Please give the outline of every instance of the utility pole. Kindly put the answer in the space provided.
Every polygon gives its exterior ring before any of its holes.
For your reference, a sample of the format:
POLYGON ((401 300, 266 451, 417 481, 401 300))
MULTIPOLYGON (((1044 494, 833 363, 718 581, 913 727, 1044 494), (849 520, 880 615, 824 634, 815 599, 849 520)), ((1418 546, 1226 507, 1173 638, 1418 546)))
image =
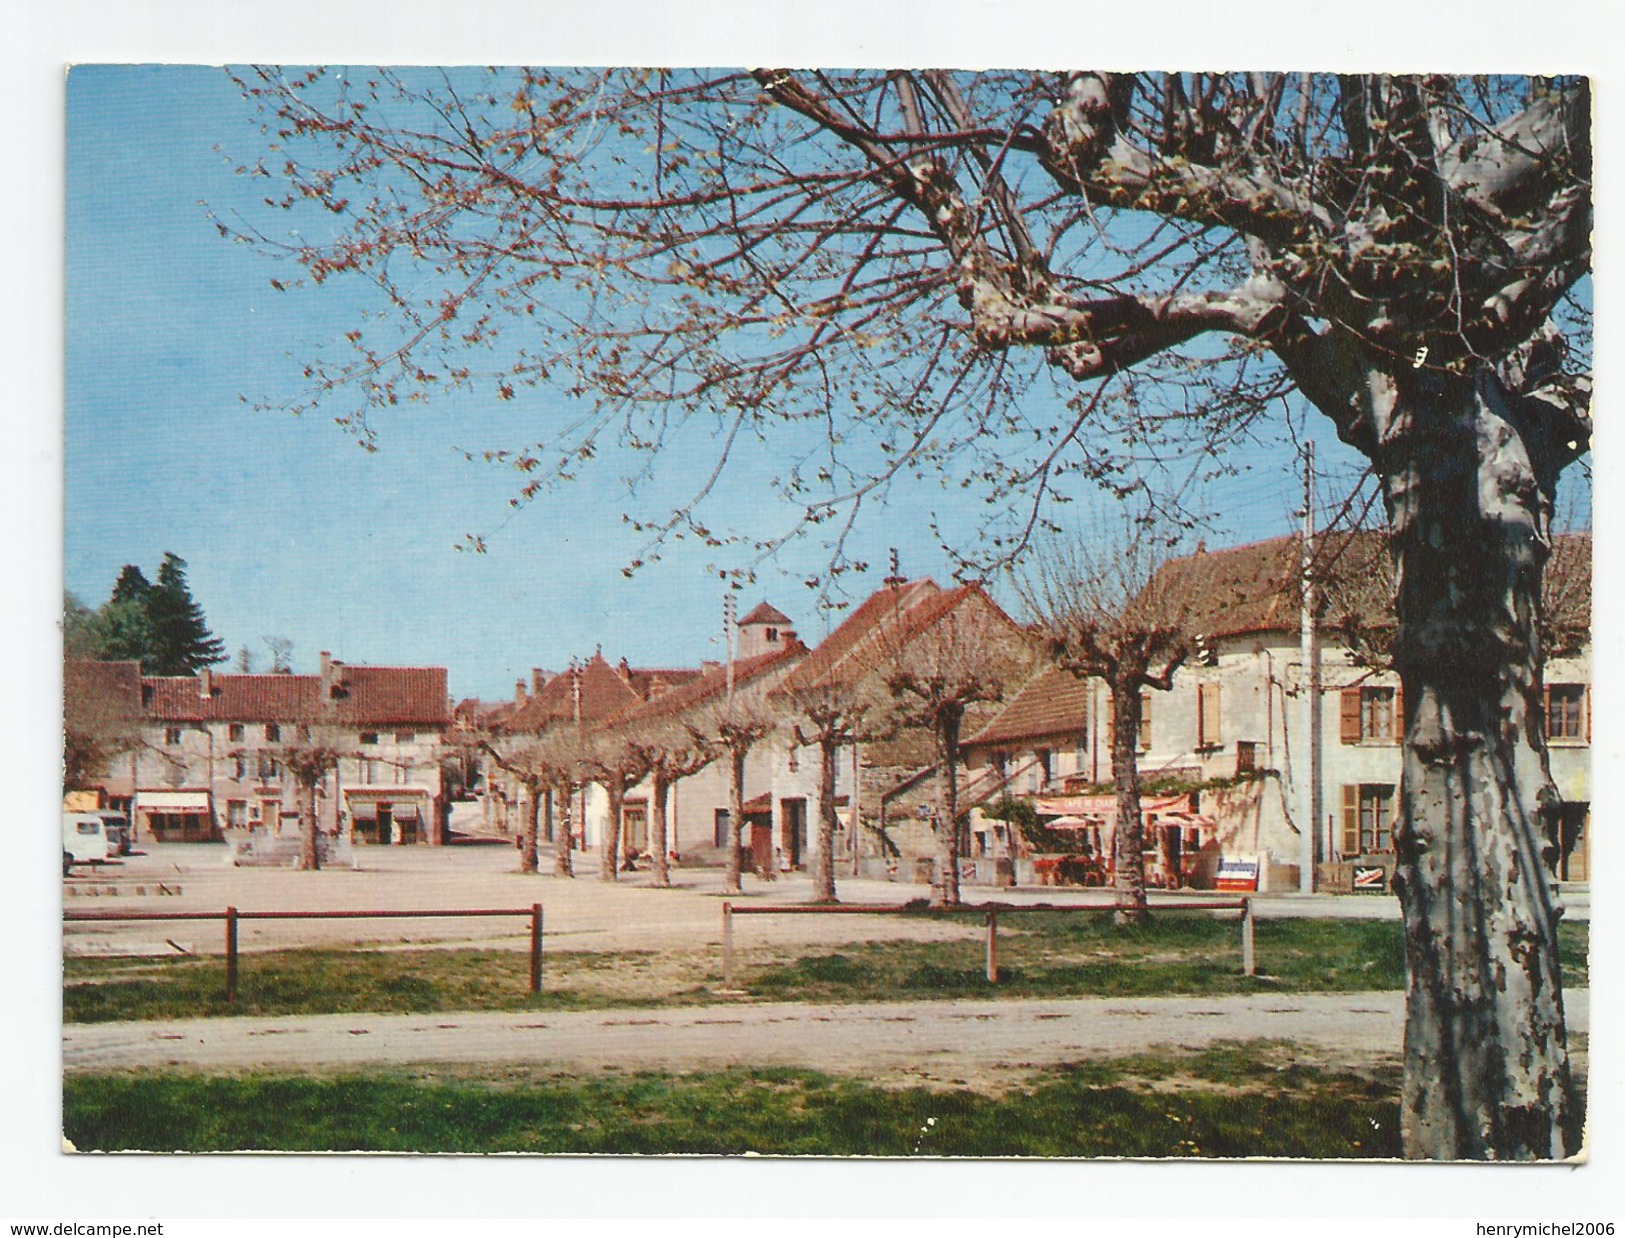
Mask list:
POLYGON ((726 654, 726 703, 731 707, 733 699, 735 683, 735 666, 737 634, 735 599, 731 591, 724 596, 724 631, 726 654))
POLYGON ((1304 458, 1301 563, 1300 650, 1303 721, 1299 763, 1304 779, 1296 797, 1300 828, 1300 893, 1312 893, 1316 887, 1316 866, 1320 851, 1321 680, 1317 620, 1317 599, 1313 576, 1315 526, 1314 443, 1305 442, 1304 458))

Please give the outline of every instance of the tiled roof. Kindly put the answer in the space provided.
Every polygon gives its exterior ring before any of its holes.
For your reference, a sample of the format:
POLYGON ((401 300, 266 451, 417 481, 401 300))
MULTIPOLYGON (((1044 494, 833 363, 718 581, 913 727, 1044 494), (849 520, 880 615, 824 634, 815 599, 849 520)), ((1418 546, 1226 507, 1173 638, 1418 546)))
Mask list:
POLYGON ((64 697, 71 710, 76 705, 95 705, 101 708, 111 708, 116 714, 137 715, 141 712, 141 688, 140 665, 137 661, 112 662, 83 660, 71 660, 64 663, 64 697))
POLYGON ((787 616, 767 602, 763 601, 744 617, 737 621, 741 626, 755 624, 788 625, 793 621, 787 616))
MULTIPOLYGON (((599 653, 579 668, 580 692, 580 715, 583 722, 594 722, 610 716, 638 703, 642 697, 599 653)), ((575 712, 572 672, 565 671, 549 680, 538 693, 533 695, 502 719, 504 729, 516 732, 538 732, 554 722, 573 720, 575 712)))
MULTIPOLYGON (((1187 623, 1191 630, 1215 637, 1297 630, 1300 620, 1301 537, 1291 535, 1232 548, 1194 554, 1165 564, 1151 587, 1166 590, 1188 606, 1187 623)), ((1385 533, 1374 531, 1324 533, 1315 542, 1313 572, 1324 584, 1323 619, 1332 625, 1353 621, 1369 629, 1393 624, 1393 574, 1385 533)), ((1552 620, 1572 629, 1590 628, 1590 533, 1558 534, 1547 573, 1546 597, 1552 620)))
MULTIPOLYGON (((147 716, 162 721, 295 722, 317 718, 322 708, 322 682, 319 676, 282 674, 254 675, 209 674, 210 695, 202 696, 200 677, 145 677, 142 681, 147 716)), ((354 666, 342 666, 342 694, 332 700, 332 718, 341 723, 444 725, 450 721, 446 668, 354 666)))
POLYGON ((1086 680, 1060 668, 1050 668, 1043 671, 1026 684, 990 724, 965 742, 967 746, 982 747, 1052 736, 1064 737, 1081 734, 1086 730, 1088 711, 1088 686, 1086 680))
MULTIPOLYGON (((724 695, 728 684, 727 667, 722 667, 695 674, 685 682, 628 709, 617 715, 615 720, 635 721, 673 717, 688 710, 702 706, 724 695)), ((739 688, 772 671, 786 668, 807 655, 807 649, 798 641, 790 641, 780 648, 753 658, 739 660, 735 663, 733 677, 735 687, 739 688)))

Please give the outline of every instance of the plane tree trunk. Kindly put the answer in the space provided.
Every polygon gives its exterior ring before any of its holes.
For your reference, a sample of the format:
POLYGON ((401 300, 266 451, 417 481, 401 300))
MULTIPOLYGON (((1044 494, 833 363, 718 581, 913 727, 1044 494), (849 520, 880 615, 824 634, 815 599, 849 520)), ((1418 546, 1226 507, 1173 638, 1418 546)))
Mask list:
POLYGON ((1545 754, 1540 607, 1557 467, 1497 380, 1486 373, 1475 380, 1428 378, 1389 380, 1380 472, 1390 517, 1398 590, 1395 660, 1403 685, 1405 740, 1395 883, 1406 927, 1407 1005, 1402 1121, 1407 1155, 1434 1159, 1551 1159, 1578 1152, 1582 1117, 1567 1056, 1557 937, 1559 915, 1547 824, 1559 801, 1545 754))
POLYGON ((746 752, 734 748, 729 755, 729 820, 724 893, 741 894, 741 838, 744 827, 743 792, 746 752))
POLYGON ((620 779, 611 778, 604 781, 608 802, 608 812, 602 845, 600 880, 606 882, 616 882, 622 859, 620 850, 625 789, 620 779))
POLYGON ((835 786, 838 746, 833 739, 825 738, 819 742, 820 763, 818 789, 818 817, 817 850, 813 860, 813 898, 815 902, 832 903, 837 902, 834 853, 836 826, 835 786))
POLYGON ((521 839, 519 872, 528 874, 538 872, 538 850, 541 804, 541 787, 529 784, 526 788, 526 810, 524 827, 521 839))
POLYGON ((1139 733, 1142 722, 1141 686, 1145 669, 1130 667, 1109 684, 1112 715, 1111 759, 1116 798, 1114 889, 1118 923, 1145 924, 1149 918, 1144 867, 1144 832, 1138 764, 1139 733))
POLYGON ((573 878, 573 812, 574 790, 572 786, 566 784, 561 788, 564 792, 564 806, 555 829, 555 875, 573 878))
POLYGON ((652 882, 654 886, 665 887, 670 885, 668 858, 668 805, 671 780, 657 769, 652 776, 650 823, 650 851, 652 858, 652 882))
POLYGON ((939 762, 936 786, 939 869, 935 898, 940 906, 955 906, 961 901, 959 873, 960 849, 959 843, 957 765, 959 758, 959 741, 964 709, 960 707, 946 707, 939 712, 935 729, 939 762))

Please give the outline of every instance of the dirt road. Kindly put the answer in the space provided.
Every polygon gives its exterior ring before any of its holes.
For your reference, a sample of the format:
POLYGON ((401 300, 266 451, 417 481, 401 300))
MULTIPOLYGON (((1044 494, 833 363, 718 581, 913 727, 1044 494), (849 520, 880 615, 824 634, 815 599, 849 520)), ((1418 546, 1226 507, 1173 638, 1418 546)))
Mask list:
MULTIPOLYGON (((502 1014, 346 1015, 67 1025, 62 1039, 67 1072, 145 1067, 233 1071, 255 1069, 295 1070, 437 1063, 519 1065, 566 1072, 606 1068, 682 1071, 742 1064, 800 1066, 836 1073, 945 1086, 987 1086, 1037 1067, 1138 1052, 1155 1045, 1197 1049, 1218 1041, 1263 1038, 1293 1042, 1305 1063, 1357 1067, 1398 1059, 1404 995, 1382 992, 1357 994, 915 1003, 831 1006, 801 1004, 727 1005, 674 1009, 502 1014)), ((1567 994, 1571 1035, 1588 1030, 1589 992, 1567 994)))

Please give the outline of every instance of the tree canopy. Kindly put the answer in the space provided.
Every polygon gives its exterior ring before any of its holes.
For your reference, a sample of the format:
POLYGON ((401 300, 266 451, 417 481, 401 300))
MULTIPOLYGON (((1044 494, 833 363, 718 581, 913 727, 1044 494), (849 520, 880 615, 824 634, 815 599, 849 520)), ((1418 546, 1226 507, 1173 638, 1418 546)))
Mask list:
POLYGON ((137 565, 124 566, 107 601, 96 612, 90 612, 70 594, 65 600, 65 652, 71 657, 140 662, 144 673, 154 675, 190 675, 202 668, 227 660, 225 646, 208 628, 205 614, 190 592, 184 559, 166 551, 154 583, 149 581, 137 565))

